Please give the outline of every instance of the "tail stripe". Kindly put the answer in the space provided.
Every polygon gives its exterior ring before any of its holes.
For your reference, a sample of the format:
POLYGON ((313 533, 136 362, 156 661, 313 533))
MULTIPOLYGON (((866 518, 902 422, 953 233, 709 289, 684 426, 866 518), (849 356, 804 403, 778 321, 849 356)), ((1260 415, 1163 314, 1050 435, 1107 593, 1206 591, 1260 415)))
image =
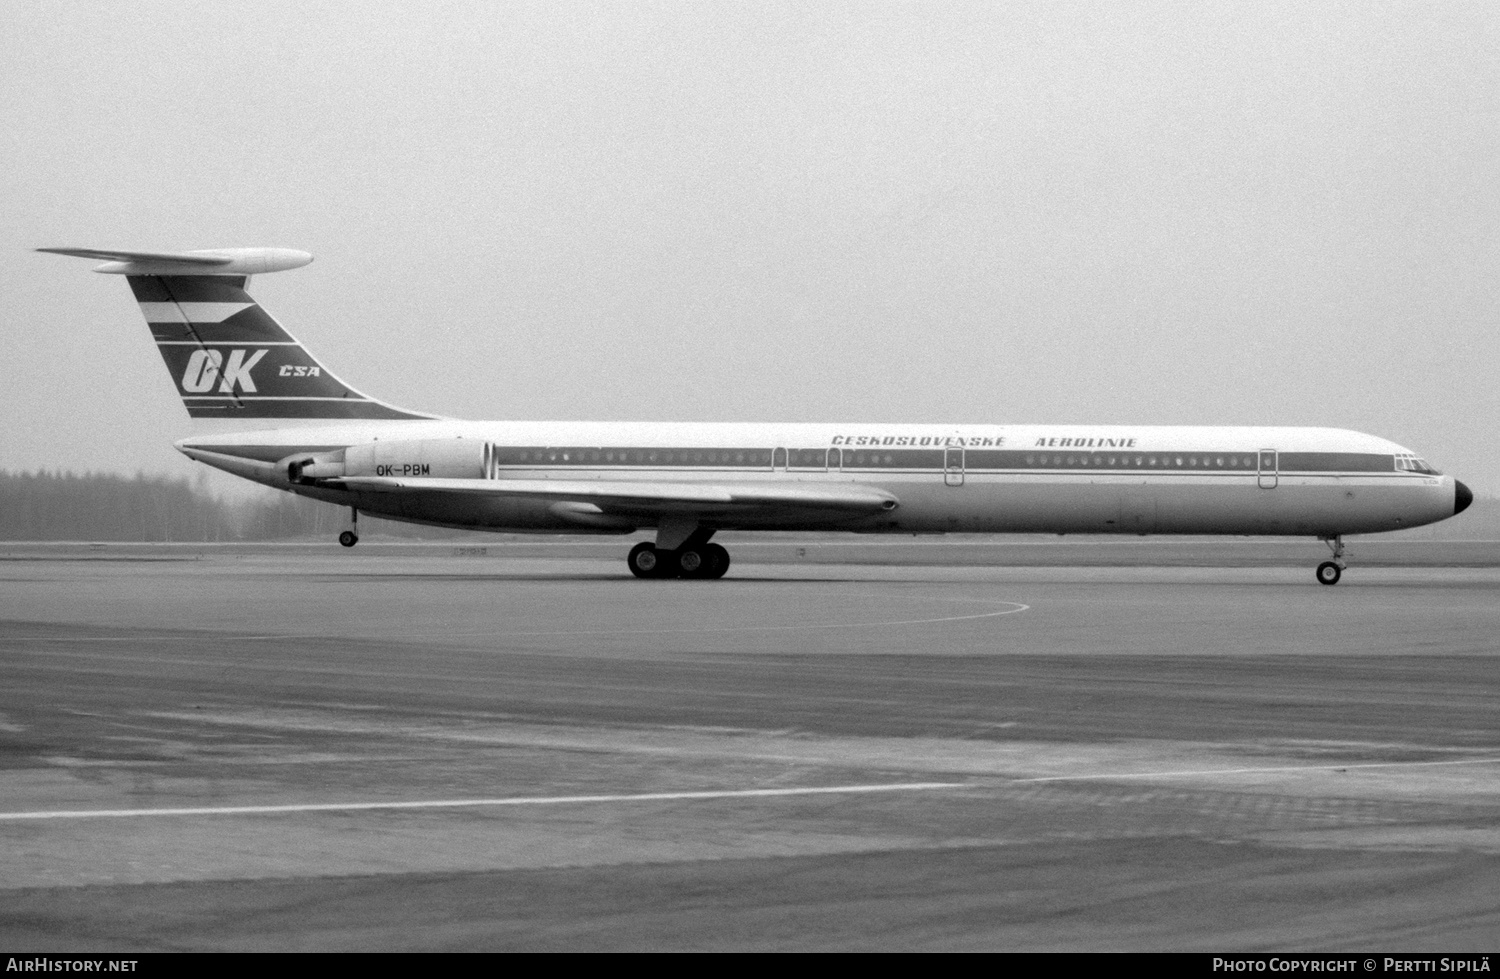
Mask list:
POLYGON ((426 418, 385 405, 358 392, 330 373, 245 292, 241 278, 204 276, 127 276, 190 417, 287 418, 426 418))
POLYGON ((203 302, 149 302, 141 301, 139 305, 149 324, 217 324, 246 309, 252 308, 255 304, 251 302, 238 303, 234 302, 213 303, 203 302))
POLYGON ((324 367, 246 292, 247 274, 299 267, 312 261, 307 253, 272 249, 231 249, 208 253, 162 253, 106 252, 84 249, 50 249, 62 254, 113 259, 96 270, 124 274, 186 408, 192 417, 319 419, 429 419, 433 416, 408 411, 380 402, 350 387, 324 367), (214 274, 203 267, 221 267, 226 274, 214 274))

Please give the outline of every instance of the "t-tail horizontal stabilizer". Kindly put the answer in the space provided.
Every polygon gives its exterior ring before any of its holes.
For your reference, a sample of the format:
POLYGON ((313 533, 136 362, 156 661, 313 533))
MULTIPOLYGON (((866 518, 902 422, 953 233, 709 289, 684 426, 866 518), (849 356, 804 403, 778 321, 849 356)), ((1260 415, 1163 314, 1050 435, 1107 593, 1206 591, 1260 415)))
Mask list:
POLYGON ((233 275, 246 276, 300 268, 312 262, 313 256, 307 252, 291 249, 267 248, 240 248, 200 250, 185 252, 149 252, 72 248, 39 248, 39 252, 100 260, 104 263, 93 270, 100 273, 135 275, 233 275))
POLYGON ((394 407, 357 391, 333 375, 245 291, 248 276, 303 267, 312 261, 310 253, 289 249, 257 248, 217 249, 183 252, 149 252, 72 248, 42 248, 41 252, 104 260, 94 271, 125 275, 190 416, 197 418, 265 419, 428 419, 435 417, 394 407))

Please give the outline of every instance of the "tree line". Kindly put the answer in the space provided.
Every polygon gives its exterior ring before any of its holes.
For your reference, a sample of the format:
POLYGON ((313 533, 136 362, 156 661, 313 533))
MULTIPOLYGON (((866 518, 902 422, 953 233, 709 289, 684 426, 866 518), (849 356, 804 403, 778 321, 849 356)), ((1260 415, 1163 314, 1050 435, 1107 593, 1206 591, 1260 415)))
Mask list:
MULTIPOLYGON (((203 477, 194 482, 182 477, 37 471, 14 473, 0 470, 0 540, 23 541, 61 540, 163 542, 259 541, 333 537, 346 526, 348 512, 340 507, 269 489, 238 498, 211 493, 203 477)), ((360 516, 360 533, 405 537, 445 538, 459 533, 360 516)))

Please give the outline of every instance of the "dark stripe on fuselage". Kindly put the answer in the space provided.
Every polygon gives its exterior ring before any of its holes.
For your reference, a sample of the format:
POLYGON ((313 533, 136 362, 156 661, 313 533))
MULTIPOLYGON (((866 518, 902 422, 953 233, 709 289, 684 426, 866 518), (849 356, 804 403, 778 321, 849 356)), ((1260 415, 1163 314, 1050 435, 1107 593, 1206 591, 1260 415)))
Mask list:
MULTIPOLYGON (((697 466, 711 468, 739 467, 771 469, 773 455, 771 449, 732 449, 629 447, 519 447, 495 446, 496 464, 503 467, 535 468, 618 467, 663 467, 676 468, 697 466)), ((821 459, 824 450, 815 450, 821 459)))
POLYGON ((312 454, 334 452, 344 449, 344 445, 309 444, 305 445, 241 445, 237 444, 219 445, 202 443, 195 444, 194 448, 243 459, 267 462, 275 462, 292 455, 312 454))
MULTIPOLYGON (((787 469, 861 471, 908 470, 936 471, 961 465, 967 472, 1057 470, 1099 472, 1214 472, 1252 474, 1261 471, 1258 451, 1113 452, 1083 452, 975 449, 816 449, 787 449, 787 469)), ((773 449, 719 449, 659 447, 501 447, 496 447, 497 465, 512 468, 710 468, 743 467, 771 469, 773 449)), ((1281 453, 1276 471, 1325 473, 1396 472, 1393 455, 1357 453, 1281 453)))
MULTIPOLYGON (((264 418, 300 419, 408 420, 427 417, 410 414, 372 401, 354 399, 317 399, 257 398, 253 395, 237 397, 198 397, 184 395, 183 400, 191 418, 259 419, 264 418)), ((223 451, 228 454, 239 455, 238 447, 230 446, 220 448, 203 446, 211 451, 223 451)), ((293 447, 286 450, 283 455, 297 450, 293 447)))
POLYGON ((1312 453, 1288 452, 1279 454, 1278 465, 1282 472, 1325 472, 1329 471, 1364 472, 1386 472, 1395 471, 1394 455, 1354 453, 1312 453))
MULTIPOLYGON (((495 446, 495 457, 498 468, 530 471, 551 469, 692 470, 772 469, 773 449, 765 448, 519 446, 495 446)), ((1187 473, 1257 476, 1258 453, 1146 452, 1123 454, 970 449, 963 453, 965 472, 1187 473)), ((944 450, 832 450, 822 448, 788 450, 788 470, 859 472, 902 471, 942 472, 945 468, 944 450)), ((1395 469, 1393 455, 1332 453, 1282 453, 1279 473, 1351 474, 1385 473, 1415 476, 1395 469)), ((343 445, 203 445, 205 449, 262 461, 276 461, 295 453, 337 452, 343 445)), ((332 402, 351 408, 371 402, 332 402)), ((281 409, 297 402, 273 401, 281 409)), ((255 396, 241 397, 242 402, 253 403, 255 396)), ((956 466, 958 451, 948 452, 956 466)))

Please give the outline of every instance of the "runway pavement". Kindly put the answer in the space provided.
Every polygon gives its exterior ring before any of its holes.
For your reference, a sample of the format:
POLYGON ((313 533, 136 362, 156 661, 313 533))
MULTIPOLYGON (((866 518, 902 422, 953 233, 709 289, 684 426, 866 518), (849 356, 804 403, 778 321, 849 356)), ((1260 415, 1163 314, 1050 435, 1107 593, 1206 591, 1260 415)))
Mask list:
POLYGON ((1257 556, 1238 567, 1121 565, 1107 549, 1040 552, 1030 566, 931 562, 930 552, 884 544, 881 563, 805 559, 794 540, 737 560, 723 582, 648 582, 627 577, 617 540, 578 547, 235 548, 0 548, 0 947, 29 951, 192 949, 1268 949, 1495 950, 1500 911, 1500 568, 1475 559, 1352 567, 1337 588, 1319 587, 1306 567, 1257 556))

